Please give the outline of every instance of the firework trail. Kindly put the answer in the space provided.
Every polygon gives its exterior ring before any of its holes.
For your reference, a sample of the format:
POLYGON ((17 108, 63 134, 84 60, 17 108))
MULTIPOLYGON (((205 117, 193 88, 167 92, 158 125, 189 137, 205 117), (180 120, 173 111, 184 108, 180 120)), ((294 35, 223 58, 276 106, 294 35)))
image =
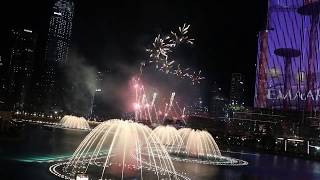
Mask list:
POLYGON ((165 108, 164 114, 163 117, 162 122, 163 124, 165 119, 168 115, 167 111, 168 107, 168 103, 166 103, 165 108))
POLYGON ((149 55, 150 59, 140 64, 140 74, 144 73, 143 72, 143 68, 148 64, 154 64, 156 70, 163 72, 167 74, 172 74, 180 78, 189 78, 193 85, 199 84, 201 80, 206 79, 201 76, 201 71, 197 72, 190 72, 192 68, 181 68, 180 64, 176 65, 176 62, 169 57, 170 53, 180 44, 185 44, 194 45, 194 39, 188 36, 190 25, 185 24, 181 27, 179 27, 177 32, 172 31, 169 35, 162 37, 160 34, 156 36, 152 44, 151 48, 147 48, 146 51, 149 55))
POLYGON ((167 100, 170 101, 165 103, 164 111, 161 111, 161 102, 157 100, 158 95, 155 91, 152 96, 148 96, 146 91, 139 78, 135 79, 134 77, 133 80, 133 84, 135 96, 135 101, 133 104, 135 115, 135 119, 136 121, 145 120, 149 121, 152 123, 163 123, 165 119, 169 117, 175 119, 180 119, 184 117, 178 114, 184 113, 180 110, 182 109, 177 105, 178 109, 178 112, 173 103, 178 104, 175 100, 176 93, 172 91, 170 98, 167 100), (159 121, 160 116, 162 119, 162 121, 159 121))
POLYGON ((153 96, 151 106, 155 106, 154 105, 157 95, 157 93, 154 93, 153 96))
POLYGON ((171 94, 169 107, 168 111, 170 111, 171 110, 174 99, 175 95, 175 92, 174 92, 171 94))

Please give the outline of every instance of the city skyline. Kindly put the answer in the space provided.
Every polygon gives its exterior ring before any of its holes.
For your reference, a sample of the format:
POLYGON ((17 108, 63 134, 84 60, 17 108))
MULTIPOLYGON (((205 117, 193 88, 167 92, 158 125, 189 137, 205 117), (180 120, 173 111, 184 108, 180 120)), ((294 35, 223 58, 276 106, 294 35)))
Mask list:
POLYGON ((22 109, 28 107, 30 100, 30 95, 32 91, 32 80, 35 69, 34 67, 35 63, 35 52, 37 37, 36 33, 29 29, 12 29, 10 36, 11 42, 10 55, 7 73, 3 74, 6 78, 5 82, 7 86, 4 93, 8 95, 4 100, 8 105, 11 109, 22 108, 22 109))
MULTIPOLYGON (((128 6, 115 3, 111 3, 108 7, 100 3, 92 4, 87 2, 75 1, 75 7, 74 32, 72 36, 72 52, 80 53, 87 63, 95 67, 109 67, 117 69, 122 72, 124 68, 133 66, 146 57, 143 49, 147 48, 149 43, 157 33, 166 31, 171 27, 176 28, 185 22, 191 24, 192 30, 192 35, 197 35, 197 40, 193 48, 189 52, 183 48, 175 55, 183 62, 201 70, 209 82, 217 81, 227 96, 229 93, 231 73, 236 72, 244 73, 248 79, 248 86, 253 87, 248 89, 249 96, 253 96, 254 81, 252 77, 255 73, 255 54, 257 50, 256 35, 259 30, 263 29, 264 23, 264 18, 266 9, 264 4, 257 3, 258 9, 251 9, 247 12, 241 14, 236 5, 243 7, 249 7, 249 3, 238 3, 233 6, 228 6, 227 3, 218 2, 212 8, 218 11, 212 11, 206 8, 203 14, 197 10, 207 6, 204 4, 195 4, 188 2, 183 3, 184 9, 174 10, 183 2, 177 2, 170 5, 166 2, 157 7, 154 3, 145 3, 140 14, 136 14, 132 17, 126 15, 134 12, 128 6), (234 26, 229 23, 235 19, 244 19, 246 18, 253 18, 251 23, 243 21, 244 24, 248 25, 250 32, 242 28, 238 28, 240 22, 234 26), (220 6, 230 8, 230 13, 225 14, 222 18, 217 8, 220 6), (152 8, 156 8, 160 13, 162 9, 167 9, 163 19, 160 15, 149 13, 152 8), (251 45, 247 48, 240 45, 242 41, 246 41, 249 39, 251 45), (232 62, 238 64, 230 67, 227 62, 232 62), (148 13, 152 17, 145 17, 143 13, 148 13), (121 7, 121 11, 117 12, 117 7, 121 7), (258 17, 250 15, 259 13, 258 17), (170 19, 173 15, 177 18, 170 19), (241 63, 242 61, 248 62, 250 63, 241 63), (182 16, 186 13, 189 16, 182 16), (228 53, 229 50, 235 53, 228 53), (149 21, 154 17, 154 21, 149 21), (88 7, 85 11, 82 9, 88 7), (236 16, 240 13, 240 17, 236 16), (237 58, 235 54, 239 55, 237 58)), ((6 24, 8 29, 18 24, 25 26, 31 26, 33 30, 38 32, 41 40, 46 41, 46 34, 49 24, 46 24, 50 16, 51 9, 47 6, 53 5, 53 2, 48 1, 35 4, 25 4, 30 9, 37 7, 44 16, 39 17, 30 11, 23 10, 17 12, 17 17, 11 17, 15 22, 10 22, 6 24)), ((253 99, 249 98, 245 100, 247 104, 253 104, 253 99)), ((142 3, 143 2, 129 3, 134 7, 142 3)), ((9 4, 9 8, 14 6, 9 4)))
POLYGON ((257 179, 320 179, 320 81, 319 50, 320 0, 288 0, 224 1, 164 0, 159 1, 141 0, 98 1, 72 0, 18 1, 10 0, 0 14, 0 179, 91 180, 168 179, 172 180, 257 179))

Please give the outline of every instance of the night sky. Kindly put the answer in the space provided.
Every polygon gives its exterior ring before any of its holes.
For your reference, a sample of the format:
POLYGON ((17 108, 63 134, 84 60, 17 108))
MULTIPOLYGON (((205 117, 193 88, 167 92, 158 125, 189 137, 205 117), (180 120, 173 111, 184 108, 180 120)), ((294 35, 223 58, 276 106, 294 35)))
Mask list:
MULTIPOLYGON (((158 33, 165 33, 185 23, 191 24, 191 35, 196 39, 193 47, 184 48, 176 53, 180 62, 196 69, 202 69, 207 79, 208 84, 216 80, 224 90, 227 96, 229 92, 230 81, 232 72, 239 72, 245 75, 247 83, 247 104, 251 106, 253 102, 255 71, 255 66, 257 54, 257 33, 265 26, 266 10, 266 1, 212 1, 204 2, 188 0, 175 1, 171 0, 157 1, 148 0, 142 1, 127 0, 109 1, 77 0, 75 10, 72 33, 72 50, 84 57, 87 63, 100 69, 111 67, 115 64, 124 64, 128 66, 134 66, 145 57, 145 48, 148 47, 158 33)), ((53 1, 24 1, 12 0, 1 7, 1 32, 0 36, 1 44, 1 55, 6 57, 8 49, 8 38, 9 30, 14 27, 30 28, 39 34, 39 46, 44 48, 49 21, 49 16, 53 1)))

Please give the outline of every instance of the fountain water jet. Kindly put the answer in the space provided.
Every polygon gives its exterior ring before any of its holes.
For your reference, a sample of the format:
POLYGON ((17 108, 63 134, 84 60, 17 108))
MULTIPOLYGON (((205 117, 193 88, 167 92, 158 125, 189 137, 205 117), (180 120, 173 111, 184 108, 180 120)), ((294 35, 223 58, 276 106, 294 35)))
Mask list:
POLYGON ((159 138, 160 143, 162 143, 170 154, 172 160, 176 161, 180 161, 190 163, 194 163, 214 165, 234 166, 238 166, 247 165, 248 163, 242 160, 229 157, 222 156, 219 148, 212 136, 206 131, 202 130, 196 130, 188 128, 183 128, 178 130, 171 126, 159 126, 153 130, 153 134, 159 138))
POLYGON ((75 129, 90 130, 90 127, 86 119, 82 117, 79 117, 67 115, 65 116, 61 119, 60 123, 62 126, 62 127, 75 129))
POLYGON ((211 157, 221 156, 221 153, 218 146, 213 138, 207 131, 201 130, 196 130, 188 128, 183 128, 179 130, 178 131, 181 138, 182 138, 184 150, 182 150, 183 152, 189 156, 194 157, 210 158, 211 157))
POLYGON ((169 153, 174 152, 176 153, 179 152, 183 144, 183 141, 177 129, 171 126, 167 125, 168 126, 159 126, 153 130, 152 134, 153 134, 159 138, 161 144, 163 144, 166 148, 169 153))
POLYGON ((161 144, 163 144, 167 149, 169 153, 179 154, 185 156, 200 158, 209 158, 213 157, 222 156, 218 146, 213 138, 207 131, 201 130, 196 130, 189 128, 183 128, 178 130, 174 127, 167 125, 169 126, 159 126, 154 129, 152 133, 159 138, 161 144))
POLYGON ((176 172, 169 155, 164 146, 161 145, 158 138, 152 134, 152 130, 148 127, 142 124, 136 123, 132 121, 124 121, 114 119, 102 123, 90 132, 78 147, 68 162, 61 164, 62 168, 63 177, 74 177, 77 173, 88 174, 95 179, 102 179, 112 177, 120 178, 123 179, 129 177, 141 177, 142 180, 145 174, 154 176, 152 179, 188 179, 188 178, 176 172), (149 173, 153 171, 155 174, 149 173))

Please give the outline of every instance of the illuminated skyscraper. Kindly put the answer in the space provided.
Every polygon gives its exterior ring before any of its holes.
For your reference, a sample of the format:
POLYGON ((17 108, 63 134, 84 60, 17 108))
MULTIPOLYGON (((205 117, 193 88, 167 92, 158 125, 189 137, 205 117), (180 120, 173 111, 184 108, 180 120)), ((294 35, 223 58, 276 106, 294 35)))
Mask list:
POLYGON ((31 86, 31 80, 34 69, 34 53, 35 49, 36 37, 35 33, 28 29, 23 29, 17 30, 15 29, 11 31, 11 37, 12 47, 10 51, 10 57, 8 79, 7 102, 10 108, 13 109, 20 108, 24 109, 28 98, 30 94, 29 94, 31 86))
POLYGON ((267 25, 266 30, 259 33, 259 44, 256 81, 255 107, 277 109, 314 111, 320 109, 320 88, 319 73, 320 69, 319 46, 320 4, 319 0, 269 0, 267 25))
POLYGON ((69 51, 70 42, 71 40, 72 22, 74 10, 74 5, 72 1, 66 0, 58 0, 54 5, 52 11, 52 13, 50 19, 48 38, 46 53, 46 60, 49 62, 55 62, 63 64, 67 63, 67 59, 69 51))
POLYGON ((46 110, 50 109, 56 111, 58 107, 58 109, 63 109, 64 100, 63 98, 64 92, 63 92, 66 87, 64 73, 65 69, 67 62, 71 40, 72 22, 74 11, 74 3, 70 0, 57 0, 54 4, 51 14, 49 28, 48 38, 46 50, 46 71, 41 84, 42 84, 45 93, 44 97, 46 102, 45 107, 46 110))

